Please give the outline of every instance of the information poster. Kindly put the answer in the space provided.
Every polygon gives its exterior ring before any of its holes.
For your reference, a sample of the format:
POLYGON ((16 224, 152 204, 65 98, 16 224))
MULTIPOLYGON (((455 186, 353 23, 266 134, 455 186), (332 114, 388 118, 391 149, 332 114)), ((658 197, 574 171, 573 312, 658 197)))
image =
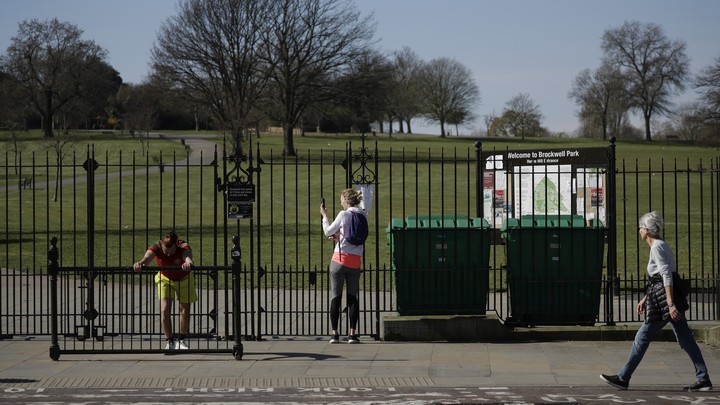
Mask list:
POLYGON ((563 214, 571 214, 572 200, 571 185, 572 169, 570 165, 535 165, 531 166, 521 166, 515 174, 514 183, 515 216, 530 215, 563 214))
MULTIPOLYGON (((505 171, 499 170, 488 170, 483 172, 483 209, 484 217, 492 227, 500 227, 506 215, 509 205, 506 188, 507 184, 505 171)), ((487 167, 502 167, 502 159, 493 159, 493 161, 487 163, 487 167)))
POLYGON ((576 207, 577 205, 577 213, 584 216, 588 220, 598 219, 605 224, 606 191, 604 181, 604 174, 597 168, 582 168, 577 170, 577 186, 575 191, 577 198, 576 207))
POLYGON ((255 189, 253 184, 231 184, 227 186, 227 219, 248 219, 253 217, 253 205, 255 198, 255 189))
POLYGON ((605 224, 607 197, 606 182, 605 178, 608 165, 607 148, 567 148, 563 149, 525 150, 483 152, 484 167, 482 176, 483 192, 483 215, 493 227, 500 227, 506 218, 527 215, 581 215, 588 221, 597 219, 605 224))

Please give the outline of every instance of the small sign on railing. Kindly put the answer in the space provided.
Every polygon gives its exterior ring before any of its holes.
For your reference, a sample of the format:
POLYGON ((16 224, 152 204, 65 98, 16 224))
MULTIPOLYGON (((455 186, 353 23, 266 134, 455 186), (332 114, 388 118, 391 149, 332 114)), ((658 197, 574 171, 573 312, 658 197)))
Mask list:
POLYGON ((253 184, 228 184, 226 189, 227 197, 227 219, 249 219, 253 217, 253 205, 255 198, 255 189, 253 184))

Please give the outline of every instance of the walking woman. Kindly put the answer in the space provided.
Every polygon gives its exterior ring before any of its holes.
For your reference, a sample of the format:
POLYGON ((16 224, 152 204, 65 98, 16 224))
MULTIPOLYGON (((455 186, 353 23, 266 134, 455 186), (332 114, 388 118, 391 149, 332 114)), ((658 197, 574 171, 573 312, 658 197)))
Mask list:
POLYGON ((653 211, 642 216, 639 221, 639 236, 651 247, 647 269, 650 278, 646 294, 637 305, 637 313, 646 313, 646 319, 636 334, 627 362, 617 375, 600 374, 600 378, 610 385, 623 390, 627 389, 633 373, 640 363, 651 342, 662 328, 669 322, 679 344, 687 353, 694 365, 697 381, 683 389, 687 391, 711 391, 712 386, 704 359, 685 318, 684 313, 689 307, 686 298, 676 285, 680 278, 676 275, 675 261, 672 251, 662 238, 664 222, 661 216, 653 211))
POLYGON ((330 316, 332 331, 330 343, 339 343, 338 325, 340 316, 343 286, 347 282, 347 302, 350 325, 348 343, 359 343, 356 326, 359 318, 359 305, 358 301, 359 289, 359 282, 361 271, 361 261, 364 246, 352 244, 349 240, 352 229, 353 215, 359 215, 363 216, 365 227, 367 223, 367 213, 359 207, 363 197, 359 191, 352 189, 346 189, 341 194, 340 202, 343 210, 339 212, 334 221, 330 224, 326 207, 322 203, 320 210, 324 235, 329 238, 336 241, 330 267, 331 296, 330 311, 330 316))

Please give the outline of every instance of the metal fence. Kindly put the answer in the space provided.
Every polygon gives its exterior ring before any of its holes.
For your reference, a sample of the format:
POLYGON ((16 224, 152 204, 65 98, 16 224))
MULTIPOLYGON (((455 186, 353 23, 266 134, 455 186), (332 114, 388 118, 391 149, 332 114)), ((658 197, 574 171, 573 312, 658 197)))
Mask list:
MULTIPOLYGON (((157 289, 152 281, 153 275, 148 272, 137 273, 130 267, 104 267, 60 268, 58 260, 57 238, 51 238, 48 254, 50 328, 51 338, 50 357, 56 361, 63 354, 122 353, 174 353, 177 348, 168 346, 157 321, 161 307, 157 289)), ((182 338, 187 347, 182 350, 186 353, 231 353, 239 361, 243 355, 240 294, 239 288, 241 275, 239 248, 235 236, 232 251, 233 265, 229 268, 195 266, 191 274, 198 287, 198 301, 193 305, 188 322, 193 325, 191 332, 182 338), (231 280, 232 286, 228 288, 219 288, 220 275, 231 280), (219 314, 229 314, 232 320, 222 319, 219 314)), ((176 325, 180 323, 176 313, 170 322, 176 325)), ((173 336, 177 339, 179 330, 173 327, 173 336)))
MULTIPOLYGON (((192 245, 201 300, 193 309, 192 334, 207 341, 228 342, 237 334, 247 339, 286 335, 326 335, 329 331, 328 311, 330 296, 327 270, 333 246, 322 234, 318 209, 323 196, 331 213, 340 211, 339 194, 344 188, 364 185, 370 205, 371 234, 366 244, 361 281, 360 334, 381 338, 383 316, 396 315, 402 294, 411 294, 409 304, 460 313, 457 306, 480 294, 485 302, 474 312, 493 311, 505 322, 535 325, 569 322, 574 324, 638 322, 635 305, 644 291, 647 248, 637 235, 637 219, 645 212, 656 209, 666 218, 666 239, 675 252, 678 270, 691 284, 689 320, 718 320, 719 304, 720 219, 718 161, 694 162, 662 159, 658 162, 615 161, 613 143, 599 157, 575 160, 567 177, 573 190, 570 209, 562 199, 553 201, 552 185, 566 187, 563 164, 534 162, 529 173, 505 151, 489 150, 476 143, 463 150, 380 149, 362 136, 339 151, 301 151, 292 159, 254 145, 244 154, 185 155, 152 161, 146 156, 97 156, 92 148, 59 164, 47 155, 30 154, 13 162, 6 152, 0 249, 3 253, 0 277, 0 336, 51 334, 47 255, 50 238, 58 237, 59 269, 76 269, 60 277, 59 290, 61 295, 59 335, 69 340, 115 347, 119 335, 149 342, 137 349, 154 348, 161 335, 157 305, 149 277, 127 274, 129 266, 170 227, 192 245), (518 229, 500 229, 529 212, 521 208, 525 193, 544 196, 545 205, 529 211, 535 216, 581 215, 582 225, 568 222, 569 242, 559 241, 561 255, 539 254, 543 249, 521 247, 519 255, 508 242, 508 235, 518 229), (228 289, 232 289, 230 238, 238 234, 242 257, 238 310, 233 311, 228 289), (229 205, 228 194, 237 184, 251 186, 255 198, 245 219, 227 219, 236 213, 229 205), (95 304, 102 327, 96 331, 85 322, 88 303, 88 271, 93 274, 95 304), (461 242, 473 238, 474 220, 487 219, 492 228, 480 236, 482 244, 490 242, 486 253, 475 244, 461 242), (437 238, 399 248, 395 243, 402 232, 416 234, 430 230, 437 238), (572 321, 559 309, 589 299, 590 307, 579 321, 572 321), (399 254, 435 261, 408 268, 398 267, 399 254), (572 245, 596 236, 603 250, 591 260, 586 245, 572 245), (555 317, 517 316, 523 306, 552 312, 555 317), (570 279, 558 278, 555 265, 566 263, 575 269, 570 279), (488 177, 502 161, 506 182, 488 177), (487 259, 485 264, 452 261, 470 257, 487 259), (233 317, 237 312, 240 331, 233 328, 233 317), (531 268, 531 273, 518 275, 518 268, 531 268), (451 244, 447 239, 458 233, 462 236, 451 244)), ((536 220, 530 229, 542 228, 536 220)))

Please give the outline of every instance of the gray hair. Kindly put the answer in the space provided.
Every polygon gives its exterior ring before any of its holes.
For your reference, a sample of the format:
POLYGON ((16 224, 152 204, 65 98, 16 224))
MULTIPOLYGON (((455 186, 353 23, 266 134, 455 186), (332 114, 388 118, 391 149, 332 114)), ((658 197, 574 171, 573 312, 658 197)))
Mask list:
POLYGON ((664 220, 656 211, 652 211, 643 215, 639 220, 639 227, 646 228, 648 233, 654 238, 658 239, 662 239, 662 233, 664 225, 664 220))

